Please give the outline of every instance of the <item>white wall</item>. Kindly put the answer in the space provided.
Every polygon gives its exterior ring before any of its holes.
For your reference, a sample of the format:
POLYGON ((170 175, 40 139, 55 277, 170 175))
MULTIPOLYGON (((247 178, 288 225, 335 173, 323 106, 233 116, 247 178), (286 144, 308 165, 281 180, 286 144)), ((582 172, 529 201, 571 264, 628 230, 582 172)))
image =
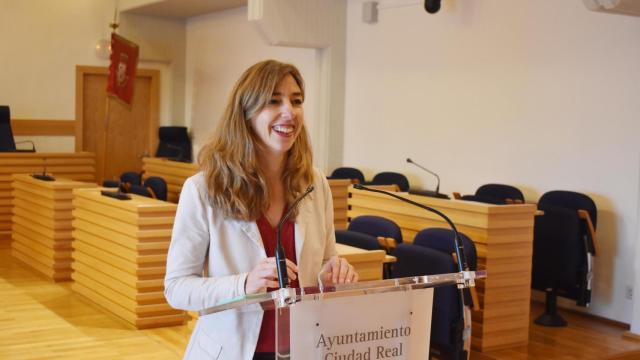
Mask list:
POLYGON ((247 8, 243 7, 188 19, 187 25, 187 60, 186 83, 186 117, 194 138, 194 154, 207 141, 222 113, 232 87, 245 69, 257 62, 271 58, 286 62, 292 63, 298 67, 304 77, 306 86, 305 119, 313 138, 314 120, 312 116, 316 111, 315 93, 316 71, 315 51, 311 49, 278 47, 269 46, 258 31, 247 20, 247 8))
POLYGON ((441 191, 471 193, 481 184, 491 182, 513 184, 523 189, 528 200, 535 201, 544 192, 557 188, 588 193, 597 203, 600 253, 596 259, 592 313, 627 323, 631 317, 631 301, 624 299, 624 286, 634 284, 634 256, 638 202, 638 139, 640 107, 640 18, 588 12, 580 1, 522 0, 442 1, 442 11, 435 15, 426 14, 420 1, 381 1, 378 24, 366 24, 361 21, 362 1, 348 1, 348 22, 344 165, 366 169, 368 179, 376 172, 386 170, 403 172, 408 175, 413 186, 435 188, 433 178, 404 162, 407 156, 439 173, 442 180, 441 191), (402 3, 415 5, 384 9, 402 3))
MULTIPOLYGON (((108 26, 112 20, 115 6, 114 0, 61 0, 57 1, 43 0, 0 0, 0 103, 11 105, 12 119, 42 119, 75 120, 75 65, 108 66, 108 61, 97 57, 94 48, 97 41, 102 38, 109 39, 111 30, 108 26)), ((140 62, 139 68, 161 69, 161 123, 165 124, 180 123, 184 109, 184 89, 180 90, 184 83, 184 58, 178 67, 171 62, 140 62), (174 111, 181 115, 174 117, 174 111), (173 84, 177 84, 175 91, 173 84)), ((127 29, 137 29, 132 34, 137 37, 152 27, 156 34, 156 38, 146 38, 146 43, 141 45, 141 58, 158 59, 158 36, 165 36, 169 28, 175 34, 176 28, 169 21, 148 19, 144 21, 131 17, 124 20, 120 33, 127 38, 127 29)), ((28 138, 35 141, 38 151, 74 151, 74 138, 70 136, 58 137, 30 137, 19 136, 16 140, 28 138)), ((173 38, 173 50, 184 56, 184 39, 181 49, 173 38)), ((164 52, 162 59, 173 59, 176 55, 164 52)))

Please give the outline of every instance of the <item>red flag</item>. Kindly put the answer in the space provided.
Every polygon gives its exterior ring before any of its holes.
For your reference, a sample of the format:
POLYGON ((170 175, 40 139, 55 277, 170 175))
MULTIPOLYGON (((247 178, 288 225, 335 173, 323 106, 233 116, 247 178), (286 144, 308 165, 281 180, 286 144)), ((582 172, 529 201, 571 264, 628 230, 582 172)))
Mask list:
POLYGON ((112 32, 111 45, 111 50, 109 72, 107 88, 107 94, 118 98, 130 105, 132 101, 135 80, 139 54, 139 49, 138 45, 112 32))

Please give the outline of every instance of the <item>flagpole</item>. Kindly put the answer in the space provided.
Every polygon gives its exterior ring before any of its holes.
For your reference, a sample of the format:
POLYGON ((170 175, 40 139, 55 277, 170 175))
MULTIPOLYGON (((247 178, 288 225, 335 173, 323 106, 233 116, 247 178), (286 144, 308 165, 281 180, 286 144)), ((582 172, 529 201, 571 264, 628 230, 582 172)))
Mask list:
POLYGON ((107 162, 108 140, 108 136, 109 126, 110 120, 109 122, 110 108, 110 99, 107 93, 105 101, 105 113, 104 124, 103 141, 104 147, 102 153, 102 181, 108 178, 106 172, 107 166, 107 162))
MULTIPOLYGON (((102 180, 107 179, 107 159, 108 143, 109 135, 108 137, 110 118, 109 120, 110 112, 110 102, 109 95, 107 92, 105 102, 105 113, 104 124, 103 141, 104 147, 102 153, 102 180)), ((118 0, 116 0, 116 5, 115 3, 113 22, 108 25, 112 30, 112 34, 117 33, 117 29, 119 26, 117 19, 118 13, 118 0)))

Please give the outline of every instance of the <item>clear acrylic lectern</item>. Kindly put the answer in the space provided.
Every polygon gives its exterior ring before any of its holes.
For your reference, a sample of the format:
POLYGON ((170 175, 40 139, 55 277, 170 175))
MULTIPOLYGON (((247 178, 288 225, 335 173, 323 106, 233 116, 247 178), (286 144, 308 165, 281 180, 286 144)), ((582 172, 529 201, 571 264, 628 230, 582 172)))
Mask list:
POLYGON ((421 276, 346 284, 302 288, 298 289, 286 288, 263 294, 249 295, 229 300, 217 306, 200 311, 200 317, 223 311, 247 311, 276 310, 276 359, 306 360, 311 359, 327 360, 342 359, 364 360, 371 359, 428 359, 432 307, 434 287, 454 284, 461 288, 473 287, 476 279, 487 277, 485 271, 465 271, 457 273, 421 276))

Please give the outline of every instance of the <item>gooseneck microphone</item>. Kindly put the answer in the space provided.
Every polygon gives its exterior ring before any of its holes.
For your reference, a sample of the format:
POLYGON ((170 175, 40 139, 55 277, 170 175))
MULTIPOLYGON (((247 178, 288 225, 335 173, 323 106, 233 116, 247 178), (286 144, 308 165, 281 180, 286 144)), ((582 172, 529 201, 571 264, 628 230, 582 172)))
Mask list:
POLYGON ((309 186, 301 196, 296 199, 293 203, 287 210, 285 214, 281 219, 277 226, 276 239, 276 245, 275 254, 278 277, 279 285, 280 288, 286 288, 289 282, 286 264, 286 257, 282 246, 281 235, 281 230, 284 223, 288 218, 300 202, 310 193, 314 190, 314 186, 309 186))
POLYGON ((456 255, 458 259, 458 270, 461 272, 469 270, 466 257, 464 254, 464 248, 462 243, 459 239, 459 235, 457 229, 454 224, 445 214, 438 210, 403 197, 390 192, 366 187, 360 184, 355 184, 352 186, 356 189, 379 193, 396 198, 397 199, 436 214, 446 221, 454 233, 454 239, 453 237, 456 255))
POLYGON ((438 194, 439 194, 440 179, 438 175, 434 172, 426 168, 421 165, 414 162, 411 158, 407 158, 405 162, 410 163, 414 165, 431 174, 436 177, 437 181, 437 183, 435 193, 438 194))

